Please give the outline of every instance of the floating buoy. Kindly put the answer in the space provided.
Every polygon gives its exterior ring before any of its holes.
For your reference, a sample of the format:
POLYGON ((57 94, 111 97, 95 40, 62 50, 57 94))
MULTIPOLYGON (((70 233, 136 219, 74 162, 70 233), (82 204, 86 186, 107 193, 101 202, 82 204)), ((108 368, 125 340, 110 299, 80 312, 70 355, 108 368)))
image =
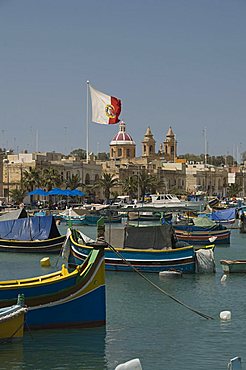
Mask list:
POLYGON ((49 267, 50 265, 50 258, 48 257, 46 257, 40 260, 40 262, 41 266, 44 267, 49 267))
POLYGON ((227 275, 225 273, 221 278, 221 282, 225 282, 227 278, 227 275))
POLYGON ((178 271, 161 271, 160 273, 159 271, 159 276, 162 277, 169 277, 167 278, 171 277, 169 278, 178 277, 182 277, 182 272, 178 271))
POLYGON ((231 311, 223 311, 221 312, 220 313, 220 319, 224 321, 232 320, 231 319, 231 311))
POLYGON ((117 370, 142 370, 142 367, 139 359, 137 358, 138 359, 133 359, 122 364, 120 364, 114 369, 117 370))

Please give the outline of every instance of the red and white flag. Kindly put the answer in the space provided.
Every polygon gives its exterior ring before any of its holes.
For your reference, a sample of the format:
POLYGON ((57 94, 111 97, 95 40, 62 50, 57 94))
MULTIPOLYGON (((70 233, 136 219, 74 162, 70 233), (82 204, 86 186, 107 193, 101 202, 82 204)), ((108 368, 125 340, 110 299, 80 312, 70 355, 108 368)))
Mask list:
POLYGON ((104 124, 114 124, 119 122, 119 116, 121 112, 121 100, 115 97, 107 95, 95 89, 90 85, 89 84, 91 97, 92 107, 92 121, 97 123, 104 124))

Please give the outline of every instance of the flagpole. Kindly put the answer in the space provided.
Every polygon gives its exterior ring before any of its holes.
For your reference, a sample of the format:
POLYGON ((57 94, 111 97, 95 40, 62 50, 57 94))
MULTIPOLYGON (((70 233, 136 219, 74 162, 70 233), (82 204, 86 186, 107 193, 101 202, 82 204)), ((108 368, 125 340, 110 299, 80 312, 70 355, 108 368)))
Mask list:
POLYGON ((89 82, 87 79, 87 98, 86 115, 86 158, 87 164, 89 161, 89 82))

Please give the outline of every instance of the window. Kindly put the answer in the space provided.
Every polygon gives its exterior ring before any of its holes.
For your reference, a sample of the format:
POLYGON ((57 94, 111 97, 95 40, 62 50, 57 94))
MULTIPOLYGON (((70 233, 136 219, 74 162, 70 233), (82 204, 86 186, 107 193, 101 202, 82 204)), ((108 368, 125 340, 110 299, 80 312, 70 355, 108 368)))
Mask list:
POLYGON ((121 157, 122 155, 122 149, 120 148, 118 148, 118 157, 121 157))

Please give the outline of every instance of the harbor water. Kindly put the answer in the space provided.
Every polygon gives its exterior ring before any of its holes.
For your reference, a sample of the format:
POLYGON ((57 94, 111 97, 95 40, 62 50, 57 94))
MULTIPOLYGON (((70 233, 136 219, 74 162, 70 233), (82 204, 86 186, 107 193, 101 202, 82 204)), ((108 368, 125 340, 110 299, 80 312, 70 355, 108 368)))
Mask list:
MULTIPOLYGON (((231 274, 221 283, 223 273, 219 261, 223 259, 246 259, 246 234, 240 234, 236 228, 232 233, 230 246, 219 246, 215 248, 216 274, 184 275, 180 278, 162 278, 157 274, 145 274, 148 278, 166 292, 192 308, 212 317, 213 319, 207 320, 174 301, 146 281, 136 273, 106 272, 107 312, 107 323, 105 328, 70 330, 26 331, 22 343, 2 344, 0 348, 0 369, 54 369, 113 370, 119 364, 138 357, 144 370, 226 370, 230 358, 241 355, 243 370, 246 359, 246 348, 245 344, 246 332, 246 274, 231 274), (220 321, 219 314, 225 310, 231 311, 232 317, 230 321, 220 321)), ((40 267, 40 260, 45 255, 6 253, 1 253, 0 266, 0 279, 4 280, 45 274, 55 270, 61 265, 61 259, 56 256, 51 256, 51 267, 40 267)), ((82 231, 93 237, 95 233, 95 227, 81 227, 82 231)))

